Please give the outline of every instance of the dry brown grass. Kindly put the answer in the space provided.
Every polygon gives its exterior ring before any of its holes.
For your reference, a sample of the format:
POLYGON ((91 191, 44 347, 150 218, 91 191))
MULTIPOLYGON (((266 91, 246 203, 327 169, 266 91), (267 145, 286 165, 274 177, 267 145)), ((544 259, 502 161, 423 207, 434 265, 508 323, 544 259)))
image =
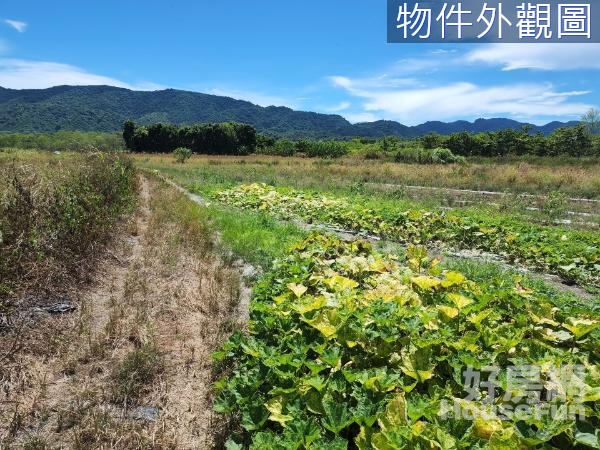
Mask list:
MULTIPOLYGON (((17 296, 23 302, 25 292, 30 298, 51 296, 61 291, 62 285, 84 280, 104 246, 111 236, 112 227, 130 207, 135 187, 135 171, 130 160, 122 155, 96 153, 71 155, 67 158, 52 159, 42 153, 28 152, 14 153, 12 159, 0 152, 0 314, 10 316, 12 303, 17 296)), ((43 306, 36 302, 28 301, 30 305, 43 306)))
POLYGON ((133 155, 136 162, 142 166, 167 172, 174 177, 179 184, 190 184, 204 180, 212 183, 231 182, 264 182, 282 185, 333 190, 364 182, 427 186, 464 189, 503 191, 520 193, 545 194, 555 191, 577 197, 600 198, 600 179, 597 162, 584 161, 579 164, 575 158, 566 161, 550 158, 527 161, 494 159, 475 161, 465 165, 430 165, 408 164, 377 160, 366 160, 356 157, 347 157, 334 160, 324 160, 296 157, 279 157, 259 155, 240 157, 195 155, 183 165, 174 164, 171 155, 133 155))
POLYGON ((19 448, 109 448, 130 449, 153 448, 210 448, 217 444, 220 433, 227 424, 212 413, 212 366, 211 355, 238 324, 234 309, 240 294, 240 279, 235 270, 218 258, 213 248, 213 235, 209 227, 194 215, 194 206, 180 194, 156 181, 144 179, 141 185, 141 202, 134 219, 120 231, 119 244, 97 269, 97 279, 93 285, 76 291, 79 307, 77 312, 57 317, 41 316, 27 325, 19 334, 16 330, 0 337, 0 348, 8 348, 11 342, 18 342, 0 368, 0 446, 19 448))

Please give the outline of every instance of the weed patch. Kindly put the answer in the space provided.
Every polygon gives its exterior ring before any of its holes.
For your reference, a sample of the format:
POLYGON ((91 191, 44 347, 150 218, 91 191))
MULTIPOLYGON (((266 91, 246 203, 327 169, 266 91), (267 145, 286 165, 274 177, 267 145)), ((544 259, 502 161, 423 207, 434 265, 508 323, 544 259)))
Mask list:
POLYGON ((10 161, 3 160, 0 169, 0 230, 0 298, 6 298, 22 290, 40 290, 61 285, 66 279, 84 276, 89 262, 108 239, 114 224, 131 204, 135 190, 134 169, 130 161, 120 155, 95 153, 61 160, 58 167, 51 163, 21 164, 18 158, 10 161))
POLYGON ((138 399, 154 380, 157 374, 161 373, 162 367, 162 359, 156 347, 150 344, 146 344, 139 348, 134 350, 127 354, 122 362, 114 369, 113 376, 114 383, 113 394, 114 403, 130 405, 138 399))

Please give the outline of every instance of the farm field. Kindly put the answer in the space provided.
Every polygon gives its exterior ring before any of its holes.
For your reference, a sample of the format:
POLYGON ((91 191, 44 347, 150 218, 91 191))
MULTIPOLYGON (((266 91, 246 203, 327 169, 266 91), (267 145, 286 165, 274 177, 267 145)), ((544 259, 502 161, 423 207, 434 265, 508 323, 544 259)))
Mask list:
POLYGON ((172 164, 172 157, 156 155, 136 155, 136 159, 141 166, 153 169, 158 168, 181 185, 192 188, 202 179, 200 189, 205 191, 212 186, 223 188, 238 184, 259 182, 277 186, 283 186, 349 195, 359 195, 403 201, 407 205, 420 205, 430 208, 447 208, 476 206, 478 211, 484 208, 486 212, 516 214, 541 223, 562 221, 584 228, 597 228, 600 220, 600 185, 597 161, 577 164, 570 158, 563 165, 551 166, 541 157, 536 165, 520 159, 509 163, 494 160, 466 165, 419 165, 367 160, 350 157, 333 160, 325 160, 289 157, 249 156, 243 157, 194 156, 184 167, 172 164), (486 192, 464 192, 465 190, 486 192))
MULTIPOLYGON (((324 167, 320 185, 317 170, 309 171, 305 177, 300 169, 288 178, 284 178, 294 165, 279 160, 213 159, 199 158, 184 166, 173 164, 172 160, 138 156, 143 167, 161 171, 186 188, 224 203, 248 209, 258 209, 280 219, 300 220, 306 223, 323 223, 354 232, 372 234, 397 242, 425 244, 435 247, 450 247, 483 251, 501 256, 511 262, 528 264, 560 276, 568 282, 578 281, 594 293, 598 287, 598 235, 592 221, 582 231, 570 226, 556 226, 552 211, 546 211, 546 216, 522 209, 518 215, 511 207, 488 206, 489 200, 484 197, 465 207, 444 208, 440 206, 437 192, 418 199, 406 194, 406 190, 393 192, 369 189, 369 172, 362 173, 362 185, 344 181, 340 174, 337 182, 327 173, 329 166, 324 167), (248 181, 258 181, 278 186, 274 189, 262 184, 247 184, 248 181)), ((584 202, 590 222, 600 211, 593 202, 584 202)), ((590 173, 588 182, 595 183, 597 177, 590 173)), ((543 191, 538 187, 532 195, 539 195, 543 191)), ((544 200, 550 204, 553 198, 549 197, 544 200)))
POLYGON ((6 1, 0 21, 0 450, 600 450, 600 46, 599 9, 588 4, 463 4, 393 1, 244 1, 118 2, 57 2, 6 1))
POLYGON ((598 448, 600 435, 600 233, 594 223, 600 183, 596 165, 570 162, 552 167, 540 161, 478 161, 465 165, 421 165, 359 160, 351 157, 335 160, 257 156, 239 157, 194 156, 182 165, 170 155, 58 154, 18 150, 0 152, 1 169, 28 182, 25 196, 16 177, 4 176, 1 191, 3 212, 25 199, 35 206, 33 216, 47 219, 31 224, 4 213, 1 232, 22 227, 30 237, 2 241, 3 256, 20 254, 18 275, 2 265, 2 362, 0 375, 7 398, 0 405, 2 445, 33 448, 251 448, 255 449, 546 448, 598 448), (582 367, 586 374, 577 379, 578 396, 550 372, 541 374, 544 390, 566 394, 548 401, 561 411, 578 410, 581 416, 557 420, 512 414, 507 379, 512 365, 545 367, 582 367), (479 370, 498 368, 495 401, 488 402, 484 388, 467 401, 462 373, 466 366, 479 370), (24 277, 34 266, 57 284, 24 277), (67 238, 90 245, 65 247, 65 255, 52 252, 67 238), (582 214, 587 224, 563 223, 568 211, 582 214), (83 227, 97 216, 105 219, 105 227, 83 227), (452 417, 457 406, 479 418, 452 417), (493 191, 498 194, 457 193, 452 189, 493 191), (49 312, 59 304, 73 309, 59 315, 49 312), (500 198, 491 206, 489 194, 500 198), (73 265, 56 266, 59 259, 73 265))
MULTIPOLYGON (((244 222, 246 217, 263 217, 268 227, 255 220, 245 226, 267 229, 287 240, 290 228, 283 232, 273 226, 296 226, 300 232, 310 233, 289 252, 278 248, 259 261, 267 273, 255 286, 248 332, 234 335, 217 356, 218 363, 235 368, 218 382, 217 410, 237 418, 240 426, 229 441, 230 448, 347 448, 349 442, 359 448, 435 448, 584 447, 597 438, 580 434, 581 422, 562 423, 512 419, 500 421, 495 415, 474 422, 440 419, 444 398, 460 398, 461 379, 455 375, 465 365, 500 366, 500 377, 506 377, 510 363, 564 365, 568 354, 580 354, 584 360, 568 360, 597 373, 599 328, 599 235, 596 230, 556 224, 535 214, 511 214, 511 208, 489 208, 483 199, 467 207, 444 210, 440 198, 412 197, 401 192, 369 189, 368 184, 383 181, 363 163, 255 157, 237 158, 194 157, 184 165, 174 164, 171 158, 137 155, 138 164, 146 170, 156 171, 204 198, 215 216, 233 214, 244 222), (585 330, 574 331, 573 323, 584 325, 585 330), (450 248, 461 248, 467 252, 446 251, 450 248)), ((478 184, 474 175, 461 178, 460 183, 436 179, 435 184, 450 188, 498 189, 499 184, 478 184)), ((571 166, 549 169, 541 164, 527 170, 579 172, 582 186, 598 182, 593 171, 571 166)), ((512 191, 543 195, 549 192, 532 178, 511 184, 512 191)), ((240 245, 239 234, 228 232, 222 243, 233 248, 240 245)), ((597 417, 595 394, 584 401, 592 417, 597 417)), ((269 238, 254 239, 256 253, 269 248, 269 238)), ((488 404, 480 398, 466 407, 483 412, 488 404)), ((597 380, 588 374, 586 392, 597 392, 597 380)), ((413 172, 447 170, 460 169, 412 166, 413 172)), ((584 196, 584 191, 571 188, 570 194, 584 196)), ((493 171, 520 170, 512 166, 493 171)), ((223 230, 232 226, 220 221, 223 230)))

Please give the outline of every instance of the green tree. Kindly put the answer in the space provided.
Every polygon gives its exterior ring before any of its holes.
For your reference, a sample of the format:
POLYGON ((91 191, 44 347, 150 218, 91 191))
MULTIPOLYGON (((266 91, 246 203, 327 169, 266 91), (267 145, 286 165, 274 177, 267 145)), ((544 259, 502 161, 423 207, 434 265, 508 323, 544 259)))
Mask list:
POLYGON ((556 129, 548 138, 549 142, 548 150, 550 156, 557 155, 584 156, 592 152, 592 141, 591 136, 585 125, 581 124, 573 127, 564 127, 556 129))
POLYGON ((600 111, 594 108, 590 108, 581 118, 581 122, 591 134, 600 134, 600 111))
POLYGON ((180 147, 173 151, 173 154, 175 158, 178 163, 184 163, 192 156, 192 152, 193 151, 188 148, 180 147))
POLYGON ((134 122, 130 120, 128 120, 124 123, 123 128, 123 138, 125 142, 126 147, 129 149, 133 149, 133 140, 135 133, 135 129, 136 127, 134 122))

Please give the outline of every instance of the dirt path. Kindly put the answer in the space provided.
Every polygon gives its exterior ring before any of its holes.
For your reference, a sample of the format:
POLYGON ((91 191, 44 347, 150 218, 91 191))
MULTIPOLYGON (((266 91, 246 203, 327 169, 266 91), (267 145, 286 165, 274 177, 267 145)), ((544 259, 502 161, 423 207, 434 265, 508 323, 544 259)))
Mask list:
POLYGON ((247 304, 248 291, 235 267, 225 264, 214 250, 214 237, 204 224, 185 219, 190 204, 180 193, 146 177, 140 177, 139 205, 133 218, 118 234, 116 241, 98 268, 94 284, 74 292, 77 311, 59 316, 39 315, 18 338, 21 344, 1 373, 0 420, 0 448, 21 448, 28 445, 32 448, 162 448, 210 448, 218 443, 220 433, 228 425, 212 413, 212 383, 215 378, 211 355, 234 329, 239 328, 246 313, 238 304, 247 304))

